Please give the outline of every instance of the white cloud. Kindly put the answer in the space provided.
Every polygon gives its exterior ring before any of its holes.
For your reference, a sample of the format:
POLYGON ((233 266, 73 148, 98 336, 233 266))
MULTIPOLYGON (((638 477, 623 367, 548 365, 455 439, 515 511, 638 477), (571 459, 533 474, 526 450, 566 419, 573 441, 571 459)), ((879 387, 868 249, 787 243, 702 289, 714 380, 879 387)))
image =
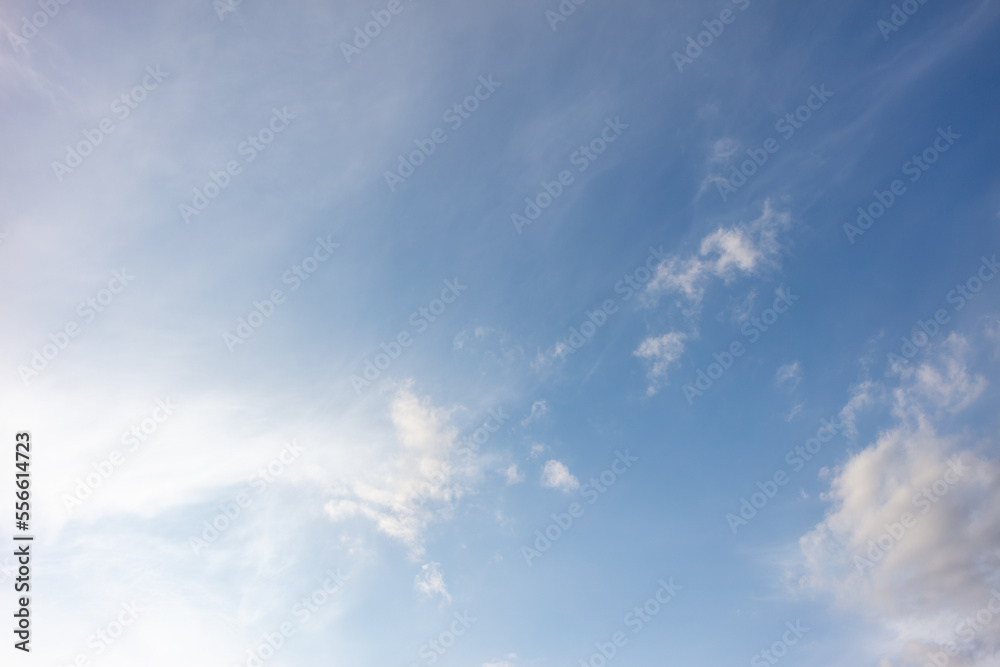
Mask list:
POLYGON ((542 477, 542 484, 544 487, 557 489, 569 494, 580 486, 578 479, 570 473, 567 467, 562 462, 555 460, 549 460, 544 467, 542 477))
POLYGON ((457 430, 449 424, 452 411, 433 406, 428 398, 417 397, 408 382, 395 388, 389 410, 395 437, 386 447, 388 451, 381 466, 363 478, 349 480, 324 507, 326 514, 335 521, 361 516, 375 523, 379 531, 401 542, 410 548, 412 558, 423 554, 423 534, 426 527, 439 513, 447 511, 467 490, 463 481, 476 472, 471 467, 457 468, 450 460, 457 446, 457 430))
POLYGON ((776 373, 775 380, 778 387, 790 392, 795 390, 799 384, 802 378, 802 370, 798 360, 792 363, 783 365, 778 368, 776 373))
MULTIPOLYGON (((835 470, 826 499, 834 504, 824 520, 800 540, 804 569, 799 585, 832 594, 839 605, 867 614, 884 628, 888 641, 905 665, 923 665, 929 661, 927 653, 942 651, 945 643, 956 641, 962 653, 949 664, 981 667, 997 664, 1000 627, 996 624, 979 631, 972 641, 961 641, 959 623, 985 606, 1000 579, 1000 462, 982 456, 984 446, 996 451, 997 436, 973 442, 971 434, 949 435, 939 432, 935 417, 967 408, 984 390, 985 379, 970 374, 963 360, 965 341, 953 335, 943 346, 938 358, 898 371, 901 385, 891 394, 896 425, 881 433, 876 441, 835 470)), ((866 388, 852 395, 851 403, 872 394, 866 388)))
POLYGON ((777 266, 781 247, 778 236, 790 225, 790 214, 774 210, 770 200, 766 200, 760 217, 748 223, 741 222, 729 228, 720 227, 702 239, 697 253, 685 258, 674 256, 664 259, 657 268, 656 274, 647 287, 647 294, 654 300, 659 294, 682 294, 688 301, 697 304, 702 300, 706 283, 711 277, 719 278, 728 283, 743 275, 757 275, 777 266))
POLYGON ((549 410, 545 400, 538 400, 533 403, 531 409, 530 413, 525 419, 521 421, 521 425, 524 426, 546 414, 549 410))
POLYGON ((644 340, 634 352, 635 356, 653 362, 648 374, 651 384, 647 391, 650 395, 655 394, 658 386, 666 380, 668 368, 681 357, 685 349, 686 334, 679 332, 673 332, 657 337, 651 337, 644 340))
POLYGON ((513 485, 518 484, 524 481, 525 477, 523 472, 519 470, 517 464, 512 464, 505 470, 506 482, 509 485, 513 485))
POLYGON ((422 565, 421 572, 415 577, 414 586, 415 590, 428 597, 433 597, 439 594, 446 602, 451 602, 451 597, 447 589, 440 567, 440 563, 433 562, 422 565))
POLYGON ((546 450, 546 446, 543 444, 534 444, 531 448, 529 455, 531 459, 537 459, 546 450))

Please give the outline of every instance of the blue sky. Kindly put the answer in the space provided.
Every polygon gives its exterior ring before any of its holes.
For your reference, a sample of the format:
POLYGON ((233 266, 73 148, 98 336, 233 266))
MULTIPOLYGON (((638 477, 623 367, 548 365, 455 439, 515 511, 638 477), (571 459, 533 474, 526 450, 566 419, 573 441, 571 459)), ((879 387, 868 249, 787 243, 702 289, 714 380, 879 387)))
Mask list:
MULTIPOLYGON (((32 432, 35 546, 32 656, 5 646, 13 664, 78 665, 459 665, 529 667, 677 664, 973 666, 997 663, 1000 624, 960 625, 999 597, 997 388, 1000 334, 996 63, 1000 10, 990 2, 519 2, 238 3, 185 0, 158 5, 11 0, 0 7, 0 195, 0 302, 4 315, 0 409, 5 438, 32 432)), ((0 576, 12 587, 9 557, 0 576)), ((13 469, 0 482, 12 494, 13 469)))

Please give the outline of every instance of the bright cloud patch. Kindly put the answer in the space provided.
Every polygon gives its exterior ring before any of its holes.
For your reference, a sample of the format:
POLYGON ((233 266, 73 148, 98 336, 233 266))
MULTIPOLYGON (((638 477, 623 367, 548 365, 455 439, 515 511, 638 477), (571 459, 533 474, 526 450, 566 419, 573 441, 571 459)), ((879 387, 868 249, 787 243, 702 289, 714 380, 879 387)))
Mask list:
MULTIPOLYGON (((940 432, 935 423, 940 415, 968 407, 984 390, 985 380, 969 373, 963 360, 963 341, 953 335, 937 360, 899 370, 900 385, 893 395, 893 412, 899 422, 835 472, 827 498, 834 504, 826 519, 800 540, 806 563, 802 586, 831 593, 840 605, 860 611, 883 625, 897 655, 888 662, 893 665, 949 664, 982 667, 998 664, 1000 645, 1000 613, 988 624, 968 621, 992 603, 1000 612, 1000 598, 993 597, 1000 584, 1000 463, 980 454, 984 442, 966 433, 951 435, 940 432)), ((987 435, 988 445, 997 445, 996 434, 987 435)))
POLYGON ((423 565, 420 573, 416 576, 413 589, 428 597, 441 596, 445 601, 450 602, 451 598, 444 580, 443 574, 440 569, 440 563, 434 562, 423 565))
POLYGON ((457 430, 450 425, 451 411, 434 407, 428 399, 419 397, 412 391, 410 383, 397 388, 390 402, 389 411, 395 437, 387 446, 390 453, 381 468, 367 478, 349 481, 324 508, 328 516, 336 521, 359 516, 373 521, 381 532, 407 545, 415 558, 423 553, 423 531, 439 512, 445 512, 467 490, 460 478, 466 479, 471 472, 469 466, 459 467, 451 459, 457 445, 457 430))
POLYGON ((665 381, 668 369, 672 364, 680 358, 684 351, 687 335, 680 332, 672 332, 658 337, 650 337, 643 341, 633 355, 648 361, 652 364, 648 374, 650 380, 654 382, 648 389, 649 394, 655 394, 659 381, 665 381))
POLYGON ((776 267, 781 248, 778 235, 790 226, 790 214, 776 211, 769 199, 758 218, 748 223, 741 222, 729 228, 719 228, 702 239, 697 253, 688 257, 672 256, 665 259, 657 268, 656 274, 647 287, 648 294, 654 298, 661 294, 680 294, 692 303, 699 303, 703 297, 706 283, 712 278, 719 278, 728 283, 742 276, 760 274, 765 268, 776 267))
POLYGON ((542 486, 557 489, 569 493, 579 488, 580 484, 577 478, 571 474, 567 467, 562 462, 555 460, 549 460, 544 467, 542 477, 542 486))

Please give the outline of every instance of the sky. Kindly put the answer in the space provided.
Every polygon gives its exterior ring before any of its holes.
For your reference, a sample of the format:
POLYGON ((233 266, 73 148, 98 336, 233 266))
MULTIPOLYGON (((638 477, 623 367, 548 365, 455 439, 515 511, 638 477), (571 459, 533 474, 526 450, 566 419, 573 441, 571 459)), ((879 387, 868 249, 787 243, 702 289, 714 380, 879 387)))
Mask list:
MULTIPOLYGON (((1000 659, 1000 420, 997 413, 1000 352, 999 6, 986 0, 871 2, 513 0, 509 2, 180 0, 135 5, 94 0, 4 0, 0 5, 0 423, 5 449, 0 495, 14 502, 16 434, 30 434, 30 653, 5 629, 2 665, 299 667, 340 666, 620 667, 670 664, 989 667, 1000 659)), ((10 627, 17 604, 13 506, 0 521, 0 608, 10 627)))

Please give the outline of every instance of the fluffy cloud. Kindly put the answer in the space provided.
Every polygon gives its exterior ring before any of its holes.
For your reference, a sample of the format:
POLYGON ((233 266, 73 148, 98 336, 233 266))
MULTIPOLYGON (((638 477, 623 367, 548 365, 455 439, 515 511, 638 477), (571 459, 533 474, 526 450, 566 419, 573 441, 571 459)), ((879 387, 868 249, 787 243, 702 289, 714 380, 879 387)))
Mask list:
POLYGON ((428 398, 416 396, 410 383, 396 387, 390 403, 389 413, 395 434, 395 440, 388 444, 385 461, 379 469, 365 478, 352 480, 337 491, 324 508, 328 516, 336 521, 359 516, 372 520, 380 531, 408 546, 414 559, 423 554, 423 533, 428 524, 439 514, 445 514, 467 490, 467 483, 474 471, 471 467, 457 467, 450 462, 457 445, 457 430, 450 423, 452 411, 433 406, 428 398))
POLYGON ((519 470, 517 464, 511 464, 505 471, 506 482, 508 485, 512 485, 520 483, 524 481, 525 477, 523 472, 519 470))
POLYGON ((655 305, 662 295, 677 295, 681 313, 691 325, 689 331, 673 331, 662 335, 649 337, 641 342, 634 355, 651 363, 648 373, 650 384, 646 392, 653 396, 665 382, 667 371, 683 354, 686 340, 697 337, 697 322, 706 287, 712 278, 730 283, 741 277, 762 275, 767 271, 778 268, 781 249, 780 234, 790 226, 791 218, 788 212, 777 211, 769 199, 764 203, 760 216, 748 223, 741 222, 729 227, 719 227, 700 240, 697 252, 685 257, 672 254, 661 261, 644 292, 644 302, 650 306, 655 305))
POLYGON ((687 334, 680 332, 673 332, 657 337, 650 337, 643 341, 633 354, 652 363, 648 376, 652 383, 648 389, 650 395, 655 394, 660 383, 666 380, 667 370, 684 352, 687 334))
POLYGON ((559 461, 555 460, 551 460, 545 463, 541 480, 544 487, 558 489, 565 493, 569 493, 579 488, 580 484, 577 478, 571 474, 566 465, 559 461))
MULTIPOLYGON (((891 395, 895 426, 882 432, 874 443, 848 460, 834 475, 826 498, 834 505, 824 520, 799 541, 805 562, 800 586, 830 593, 840 605, 860 611, 884 626, 895 657, 887 664, 920 666, 944 659, 951 665, 982 667, 998 664, 1000 645, 1000 614, 988 625, 969 624, 967 618, 986 608, 1000 582, 1000 463, 983 453, 1000 445, 995 434, 982 441, 967 433, 946 434, 935 423, 973 403, 982 393, 987 381, 970 373, 964 361, 966 343, 954 335, 946 341, 937 357, 916 366, 895 369, 900 385, 891 395)), ((867 390, 855 395, 869 397, 873 394, 867 390)))
POLYGON ((440 569, 440 563, 433 562, 422 565, 421 572, 415 577, 414 586, 415 590, 428 597, 441 596, 445 601, 450 602, 451 598, 444 581, 443 574, 440 569))
POLYGON ((759 274, 767 269, 776 267, 781 249, 779 234, 790 226, 790 214, 776 211, 770 200, 764 202, 762 213, 758 218, 748 223, 741 222, 727 228, 720 227, 702 239, 698 252, 687 257, 669 256, 659 264, 655 275, 647 287, 647 294, 654 299, 661 294, 680 294, 689 302, 696 304, 702 300, 706 283, 712 278, 719 278, 728 283, 742 276, 759 274))

